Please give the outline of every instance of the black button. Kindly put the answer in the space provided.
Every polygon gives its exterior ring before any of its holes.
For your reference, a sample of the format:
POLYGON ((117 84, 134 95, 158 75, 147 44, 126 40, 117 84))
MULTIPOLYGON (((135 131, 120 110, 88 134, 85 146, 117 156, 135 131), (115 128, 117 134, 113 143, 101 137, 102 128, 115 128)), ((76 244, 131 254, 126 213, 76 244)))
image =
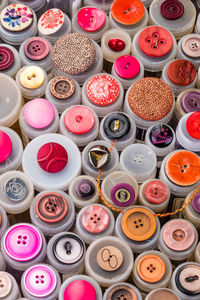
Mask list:
POLYGON ((119 139, 124 137, 129 133, 131 125, 130 122, 129 118, 124 114, 122 113, 113 113, 111 114, 105 118, 103 126, 104 131, 108 137, 109 138, 114 140, 115 139, 119 139))
POLYGON ((156 147, 160 148, 164 148, 170 145, 174 138, 174 135, 172 129, 167 125, 163 124, 159 124, 159 125, 154 126, 151 130, 149 134, 150 140, 152 144, 156 147))

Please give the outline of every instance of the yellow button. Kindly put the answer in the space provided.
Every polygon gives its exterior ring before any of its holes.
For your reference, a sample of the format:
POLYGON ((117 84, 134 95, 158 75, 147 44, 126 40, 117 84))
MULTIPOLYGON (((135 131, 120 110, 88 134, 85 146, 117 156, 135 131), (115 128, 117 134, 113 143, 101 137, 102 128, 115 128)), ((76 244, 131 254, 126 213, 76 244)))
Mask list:
POLYGON ((23 68, 19 75, 19 81, 21 85, 25 88, 30 89, 36 89, 40 87, 41 87, 45 80, 45 74, 42 68, 35 66, 30 66, 23 68))

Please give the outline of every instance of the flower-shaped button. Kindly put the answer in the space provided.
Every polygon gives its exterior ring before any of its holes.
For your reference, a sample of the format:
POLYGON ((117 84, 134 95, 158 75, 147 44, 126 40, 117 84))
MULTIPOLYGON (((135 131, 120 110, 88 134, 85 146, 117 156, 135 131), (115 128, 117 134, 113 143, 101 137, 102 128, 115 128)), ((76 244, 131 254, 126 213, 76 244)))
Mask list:
POLYGON ((94 32, 99 30, 105 23, 106 19, 106 14, 103 10, 93 7, 87 7, 80 9, 77 15, 77 20, 80 27, 86 31, 90 32, 94 32))
POLYGON ((10 155, 12 150, 12 142, 10 138, 5 132, 1 131, 0 132, 0 163, 2 163, 6 161, 10 155))
POLYGON ((178 0, 167 0, 163 2, 160 7, 160 12, 163 17, 170 20, 174 20, 178 19, 183 15, 184 11, 184 5, 178 0))
POLYGON ((12 289, 12 282, 10 278, 6 273, 7 272, 0 272, 0 299, 6 299, 7 295, 8 297, 12 289))
POLYGON ((5 194, 8 199, 12 201, 19 201, 24 200, 28 193, 28 189, 25 182, 21 178, 17 177, 13 177, 11 178, 5 182, 4 189, 5 194))
POLYGON ((196 112, 195 112, 191 114, 188 118, 186 122, 186 128, 188 133, 191 137, 195 139, 200 140, 200 111, 196 112))
POLYGON ((14 61, 15 58, 13 53, 12 50, 4 46, 0 46, 0 71, 6 70, 8 69, 13 65, 14 61))
POLYGON ((156 204, 158 204, 162 203, 167 199, 168 195, 168 189, 166 185, 162 182, 158 180, 152 180, 145 184, 144 191, 145 198, 151 203, 156 204))
POLYGON ((30 89, 36 89, 42 86, 45 80, 45 74, 42 68, 41 68, 37 66, 28 66, 24 68, 23 68, 20 73, 19 76, 19 81, 21 85, 25 88, 30 89))
POLYGON ((191 112, 200 111, 200 94, 199 92, 191 91, 193 92, 188 92, 184 94, 181 100, 181 105, 183 109, 186 113, 191 112))
POLYGON ((191 62, 186 60, 181 60, 177 59, 175 60, 169 64, 167 72, 168 77, 171 81, 173 83, 177 85, 184 86, 185 86, 193 82, 196 76, 196 70, 194 66, 191 62))
POLYGON ((50 49, 49 43, 44 38, 38 37, 32 37, 25 43, 24 48, 24 52, 25 54, 30 60, 37 61, 41 60, 45 58, 49 55, 50 49))
POLYGON ((38 22, 38 31, 44 35, 48 35, 56 33, 62 26, 64 22, 64 15, 62 11, 56 8, 54 8, 45 12, 40 18, 38 22))

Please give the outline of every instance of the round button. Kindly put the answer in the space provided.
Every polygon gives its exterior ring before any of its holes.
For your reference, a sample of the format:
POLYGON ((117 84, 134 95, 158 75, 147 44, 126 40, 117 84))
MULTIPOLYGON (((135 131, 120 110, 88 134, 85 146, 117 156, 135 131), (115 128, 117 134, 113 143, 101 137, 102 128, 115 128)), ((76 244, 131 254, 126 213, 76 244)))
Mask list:
POLYGON ((190 248, 192 245, 195 239, 195 233, 193 227, 187 221, 179 219, 175 219, 168 222, 164 228, 162 234, 163 240, 167 247, 174 251, 184 251, 190 248))
POLYGON ((52 192, 53 193, 46 193, 39 197, 35 205, 35 209, 38 217, 43 221, 47 223, 55 223, 60 221, 63 220, 67 213, 68 209, 68 205, 66 199, 60 194, 52 192))
POLYGON ((0 272, 0 299, 2 298, 6 299, 7 295, 8 297, 12 289, 12 282, 8 275, 4 272, 0 272))
POLYGON ((106 19, 106 15, 105 12, 100 9, 93 7, 86 7, 88 8, 83 8, 80 10, 79 11, 77 15, 77 20, 80 27, 84 30, 89 32, 93 32, 97 31, 102 28, 105 23, 106 19))
POLYGON ((37 154, 37 160, 40 167, 45 171, 49 173, 55 173, 59 172, 63 170, 67 164, 68 160, 68 155, 64 147, 61 145, 57 143, 49 142, 51 143, 44 144, 39 150, 37 154))
POLYGON ((149 254, 151 255, 146 255, 142 257, 139 261, 137 265, 137 272, 140 278, 146 282, 151 283, 155 283, 159 281, 164 277, 165 273, 165 265, 164 261, 158 256, 154 255, 149 254))
POLYGON ((87 199, 93 196, 95 192, 95 187, 92 181, 91 181, 87 179, 80 179, 82 180, 78 181, 75 187, 75 192, 77 196, 83 198, 83 199, 87 199))
POLYGON ((108 75, 104 74, 100 75, 97 75, 93 77, 89 81, 86 88, 87 95, 90 101, 97 105, 103 106, 112 104, 112 103, 116 101, 119 95, 120 91, 119 85, 117 81, 112 77, 108 75))
POLYGON ((81 223, 83 227, 86 231, 90 233, 97 234, 101 233, 105 231, 109 225, 110 217, 107 211, 103 207, 96 205, 92 205, 94 206, 90 206, 83 210, 81 217, 81 223))
POLYGON ((10 155, 12 150, 12 143, 10 137, 5 132, 1 131, 0 132, 0 163, 2 163, 6 161, 10 155))
POLYGON ((195 112, 191 114, 188 118, 186 122, 186 127, 187 131, 192 138, 200 140, 200 110, 199 112, 195 112))
POLYGON ((50 91, 52 95, 56 98, 60 100, 66 99, 70 97, 74 94, 76 87, 74 82, 72 79, 65 76, 57 76, 59 77, 55 77, 51 82, 50 87, 50 91))
POLYGON ((144 241, 150 238, 154 233, 156 229, 156 220, 154 216, 147 208, 143 207, 133 207, 125 212, 122 217, 121 221, 121 225, 123 233, 130 239, 136 241, 144 241))
POLYGON ((174 139, 174 135, 171 128, 167 125, 163 124, 158 124, 160 125, 155 125, 151 130, 149 134, 149 137, 151 142, 155 147, 160 148, 164 148, 169 146, 173 140, 174 139))
POLYGON ((121 284, 120 284, 110 290, 109 294, 108 292, 107 300, 120 300, 118 299, 127 300, 137 300, 138 298, 134 290, 128 286, 121 284))
POLYGON ((185 93, 181 100, 181 105, 184 111, 187 113, 189 112, 200 111, 200 93, 196 92, 189 92, 185 93))
POLYGON ((25 262, 32 260, 36 257, 38 256, 41 251, 43 244, 42 237, 40 233, 36 228, 31 225, 27 224, 17 224, 11 227, 10 227, 4 239, 4 245, 5 251, 8 256, 14 260, 18 261, 25 262))
POLYGON ((138 61, 135 57, 128 55, 118 57, 114 64, 114 69, 117 75, 121 77, 122 78, 129 79, 133 78, 139 74, 140 70, 140 65, 138 61))
POLYGON ((108 41, 108 45, 110 49, 116 52, 122 51, 126 46, 125 42, 123 40, 119 39, 111 39, 108 41))
POLYGON ((190 62, 186 60, 179 60, 177 59, 170 63, 168 67, 167 74, 169 78, 174 84, 182 86, 185 86, 193 82, 196 76, 196 70, 193 64, 190 62))
POLYGON ((185 37, 182 42, 182 49, 186 55, 196 58, 200 57, 200 37, 197 35, 193 36, 185 37))
POLYGON ((178 19, 183 15, 184 11, 184 7, 182 3, 180 1, 176 0, 167 0, 163 2, 160 7, 160 12, 163 17, 170 20, 174 20, 178 19))
POLYGON ((109 163, 111 155, 109 149, 108 151, 107 147, 100 145, 95 145, 89 149, 88 155, 89 163, 95 168, 99 169, 103 167, 109 163))
POLYGON ((159 204, 164 202, 167 199, 168 195, 168 190, 166 185, 162 182, 158 180, 151 180, 151 181, 145 184, 144 191, 145 198, 151 203, 155 204, 159 204))
POLYGON ((192 202, 192 206, 195 211, 199 214, 200 214, 200 192, 198 193, 193 197, 192 202))
POLYGON ((197 295, 200 293, 200 267, 197 265, 193 265, 191 262, 191 264, 183 266, 183 267, 179 269, 175 277, 175 279, 177 286, 184 294, 192 296, 197 295))
POLYGON ((45 80, 45 74, 42 68, 35 66, 28 66, 24 68, 23 68, 20 73, 19 76, 19 81, 21 85, 25 88, 30 89, 36 89, 42 86, 45 80))
POLYGON ((124 114, 119 112, 117 113, 113 113, 107 116, 104 121, 103 126, 104 131, 109 138, 114 140, 117 139, 117 140, 125 137, 130 131, 131 124, 129 118, 124 114))
POLYGON ((115 0, 112 4, 111 9, 111 13, 113 18, 118 22, 125 25, 131 25, 137 23, 143 18, 145 11, 144 6, 142 2, 138 0, 125 0, 127 1, 121 0, 115 0))
POLYGON ((187 186, 197 183, 200 178, 200 160, 198 156, 192 152, 183 150, 180 150, 175 152, 170 156, 166 162, 165 167, 165 171, 168 178, 174 183, 181 186, 187 186))
POLYGON ((123 255, 121 251, 117 248, 112 246, 107 246, 100 249, 97 255, 97 262, 100 268, 104 270, 105 271, 114 271, 118 270, 121 266, 123 262, 123 255))
POLYGON ((11 178, 5 183, 4 188, 4 193, 5 193, 7 198, 14 201, 22 201, 26 197, 28 193, 28 189, 25 182, 20 178, 16 177, 12 177, 14 178, 11 178))
POLYGON ((68 110, 67 111, 64 117, 64 122, 67 129, 74 134, 85 134, 91 131, 94 126, 95 122, 95 118, 93 112, 88 108, 84 106, 74 106, 76 107, 72 107, 68 110))
POLYGON ((173 44, 173 39, 170 33, 165 29, 161 27, 157 26, 150 26, 144 29, 143 29, 139 36, 138 41, 139 46, 142 51, 142 52, 151 57, 160 57, 164 56, 168 54, 172 48, 173 44))
POLYGON ((8 48, 3 46, 0 46, 0 71, 6 70, 10 68, 13 65, 14 61, 15 58, 13 53, 11 49, 8 48))
POLYGON ((42 98, 38 98, 28 102, 25 106, 24 111, 24 118, 27 124, 33 128, 36 129, 42 129, 47 127, 53 122, 55 115, 55 111, 53 105, 47 100, 42 98))
POLYGON ((64 299, 62 300, 75 300, 73 299, 80 300, 86 300, 84 299, 91 300, 97 300, 96 290, 95 289, 88 281, 82 280, 75 280, 68 284, 66 288, 65 287, 64 296, 63 294, 64 299))
POLYGON ((20 4, 16 3, 18 4, 12 4, 6 7, 1 11, 0 20, 2 25, 6 30, 11 31, 17 32, 18 31, 22 31, 26 29, 32 24, 33 20, 33 14, 30 8, 27 6, 20 4))
POLYGON ((135 192, 132 186, 126 183, 118 183, 120 184, 116 184, 111 190, 110 196, 113 203, 117 205, 117 206, 124 207, 131 205, 134 202, 135 198, 135 192))
POLYGON ((38 37, 32 37, 25 43, 24 48, 24 52, 26 56, 30 59, 34 61, 38 61, 43 59, 47 57, 48 56, 50 52, 50 48, 49 43, 45 39, 38 37))
POLYGON ((38 31, 44 35, 50 35, 56 33, 62 26, 64 22, 64 15, 62 11, 56 8, 54 8, 45 12, 40 18, 38 22, 38 31))

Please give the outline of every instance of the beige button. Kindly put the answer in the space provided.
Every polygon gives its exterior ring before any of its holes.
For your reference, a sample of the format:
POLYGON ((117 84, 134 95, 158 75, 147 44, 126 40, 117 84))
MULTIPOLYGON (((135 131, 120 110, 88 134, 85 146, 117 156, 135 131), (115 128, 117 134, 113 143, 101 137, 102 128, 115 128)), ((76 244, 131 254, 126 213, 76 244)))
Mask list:
POLYGON ((21 85, 25 88, 30 89, 36 89, 40 87, 41 87, 45 80, 45 74, 43 70, 39 67, 35 66, 29 66, 22 69, 22 70, 19 75, 19 81, 21 85))
POLYGON ((11 280, 6 273, 7 272, 0 272, 0 299, 5 297, 8 296, 11 291, 12 287, 12 282, 11 280))
POLYGON ((114 271, 118 269, 122 265, 123 261, 123 255, 121 251, 117 248, 113 246, 107 246, 105 247, 100 249, 97 255, 97 262, 98 264, 103 270, 108 271, 114 271))

